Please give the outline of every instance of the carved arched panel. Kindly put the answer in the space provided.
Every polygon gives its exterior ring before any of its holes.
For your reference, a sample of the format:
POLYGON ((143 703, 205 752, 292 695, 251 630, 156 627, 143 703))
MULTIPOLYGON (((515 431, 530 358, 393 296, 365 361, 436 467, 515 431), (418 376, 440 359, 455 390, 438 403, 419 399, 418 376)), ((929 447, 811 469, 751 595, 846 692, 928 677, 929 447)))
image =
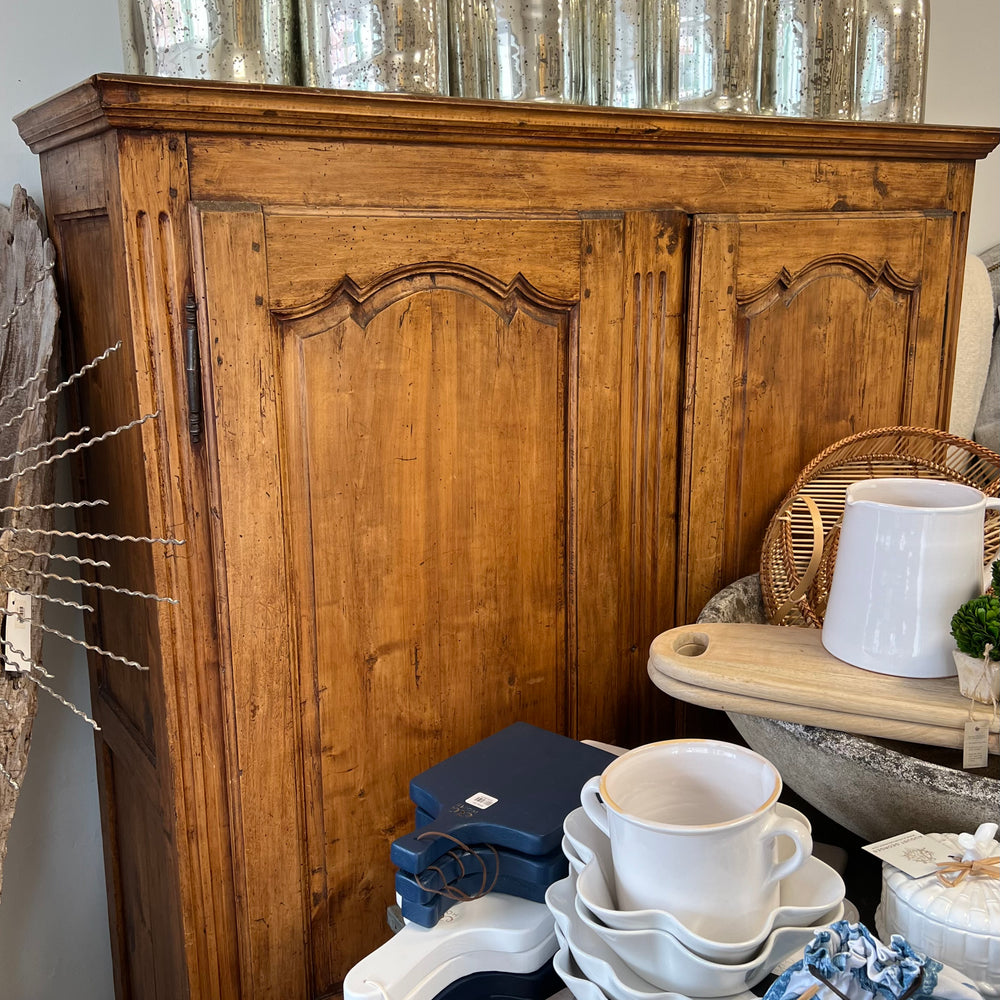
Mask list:
MULTIPOLYGON (((284 314, 281 325, 286 386, 284 430, 289 452, 287 507, 292 530, 293 576, 302 635, 300 673, 318 693, 321 844, 310 845, 314 865, 325 869, 329 905, 383 887, 387 840, 355 837, 358 828, 398 837, 413 820, 399 805, 408 777, 452 751, 455 734, 483 732, 519 718, 561 732, 568 723, 568 658, 573 655, 573 548, 568 539, 577 353, 576 304, 548 297, 519 277, 507 286, 472 267, 431 263, 390 272, 363 289, 346 277, 322 303, 284 314), (359 885, 358 865, 343 865, 344 843, 355 840, 352 850, 371 855, 359 885), (388 735, 384 741, 357 741, 357 727, 388 735), (405 753, 419 734, 424 760, 405 753)), ((372 941, 382 933, 382 909, 367 913, 372 941)))
POLYGON ((804 465, 824 448, 842 437, 873 427, 926 422, 926 414, 939 412, 944 315, 935 284, 948 265, 950 219, 910 212, 880 219, 863 213, 832 213, 824 215, 769 217, 704 216, 696 220, 688 352, 690 421, 685 469, 691 483, 681 544, 686 616, 692 620, 718 587, 758 569, 761 542, 772 513, 804 465))
MULTIPOLYGON (((787 446, 769 451, 768 476, 789 484, 815 452, 809 451, 818 440, 834 440, 879 424, 894 414, 902 417, 910 375, 908 365, 917 331, 918 284, 898 277, 890 265, 877 266, 850 254, 821 255, 794 274, 783 268, 765 289, 737 294, 736 357, 745 359, 735 399, 734 424, 739 424, 740 463, 762 453, 768 442, 785 441, 787 446), (859 377, 859 373, 880 373, 878 378, 859 377)), ((766 526, 755 517, 746 527, 762 535, 766 526)))
POLYGON ((673 625, 676 451, 686 220, 675 213, 548 219, 328 218, 303 216, 312 236, 296 240, 298 217, 283 216, 269 235, 263 212, 212 206, 196 215, 206 319, 202 345, 211 357, 205 444, 218 458, 212 528, 218 554, 223 675, 233 705, 235 876, 244 890, 237 913, 256 964, 300 967, 292 948, 304 950, 311 997, 335 995, 348 968, 388 936, 384 912, 393 899, 389 843, 414 822, 406 785, 415 774, 517 719, 569 735, 628 745, 655 737, 644 651, 655 631, 673 625))

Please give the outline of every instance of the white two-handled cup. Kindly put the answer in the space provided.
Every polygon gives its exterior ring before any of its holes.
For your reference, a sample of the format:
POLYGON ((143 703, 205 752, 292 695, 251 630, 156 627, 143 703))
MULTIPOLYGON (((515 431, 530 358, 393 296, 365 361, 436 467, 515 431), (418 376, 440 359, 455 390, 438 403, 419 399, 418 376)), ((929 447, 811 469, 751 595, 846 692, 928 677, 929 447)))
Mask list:
POLYGON ((751 939, 779 905, 779 882, 805 862, 813 850, 809 829, 793 816, 778 816, 775 807, 783 785, 778 771, 767 759, 748 749, 730 743, 708 740, 672 740, 641 746, 619 757, 584 785, 580 798, 586 814, 610 839, 618 909, 667 911, 697 934, 722 943, 751 939), (792 853, 779 862, 777 841, 784 836, 792 841, 792 853))

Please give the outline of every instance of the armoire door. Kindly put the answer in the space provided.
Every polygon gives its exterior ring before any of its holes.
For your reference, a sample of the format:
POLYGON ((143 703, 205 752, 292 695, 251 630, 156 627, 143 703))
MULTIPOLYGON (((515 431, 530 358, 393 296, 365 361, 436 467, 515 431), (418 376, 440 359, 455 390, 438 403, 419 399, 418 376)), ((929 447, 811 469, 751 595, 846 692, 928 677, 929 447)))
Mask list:
POLYGON ((220 629, 231 713, 229 732, 243 978, 247 998, 333 996, 349 967, 388 937, 385 908, 394 901, 388 844, 414 822, 407 781, 428 766, 518 719, 579 738, 633 739, 650 700, 645 666, 650 624, 669 628, 674 605, 677 412, 686 218, 672 214, 461 218, 425 213, 287 210, 210 204, 192 212, 210 419, 207 443, 215 464, 214 510, 220 629))
POLYGON ((708 599, 725 584, 759 569, 760 548, 770 517, 804 465, 829 444, 870 427, 898 425, 939 426, 948 402, 942 399, 946 288, 953 243, 953 214, 912 212, 895 214, 840 213, 776 216, 697 216, 693 224, 683 496, 689 498, 681 535, 683 592, 679 614, 693 622, 708 599))

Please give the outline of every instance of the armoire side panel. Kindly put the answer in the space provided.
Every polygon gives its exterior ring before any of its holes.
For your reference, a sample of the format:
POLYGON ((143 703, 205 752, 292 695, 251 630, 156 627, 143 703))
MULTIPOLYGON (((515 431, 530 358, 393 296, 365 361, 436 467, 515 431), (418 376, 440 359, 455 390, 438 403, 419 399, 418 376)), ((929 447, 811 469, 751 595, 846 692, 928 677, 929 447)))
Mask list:
MULTIPOLYGON (((84 618, 89 643, 140 665, 143 670, 97 653, 90 654, 93 715, 101 727, 96 739, 113 948, 119 999, 187 996, 183 935, 173 859, 177 851, 163 810, 164 782, 158 719, 162 719, 162 702, 153 678, 161 663, 154 606, 139 597, 83 585, 80 598, 97 612, 84 618)), ((69 405, 77 425, 84 414, 90 435, 97 437, 137 419, 131 335, 120 310, 122 287, 115 276, 116 238, 114 224, 102 207, 67 215, 56 215, 53 230, 61 279, 67 372, 93 366, 74 383, 69 405)), ((133 427, 83 451, 75 467, 77 497, 107 502, 77 511, 77 527, 88 534, 147 536, 149 525, 144 480, 133 473, 145 463, 141 438, 133 427)), ((147 593, 156 591, 148 547, 111 539, 82 538, 80 554, 110 565, 85 571, 84 577, 102 585, 147 593)))
MULTIPOLYGON (((111 219, 103 212, 58 220, 56 240, 66 289, 63 322, 72 332, 72 353, 67 360, 78 369, 93 364, 93 369, 74 384, 75 406, 95 437, 136 420, 138 406, 129 372, 134 367, 130 337, 111 293, 116 286, 106 278, 113 271, 114 249, 111 219)), ((86 480, 88 495, 107 504, 77 511, 79 527, 91 533, 146 535, 149 513, 141 480, 137 482, 132 472, 143 460, 139 434, 126 431, 84 451, 78 466, 86 480)), ((155 708, 149 674, 95 656, 93 660, 100 696, 120 715, 144 753, 154 762, 156 757, 155 708)), ((85 589, 87 602, 102 610, 86 619, 92 633, 92 643, 146 666, 159 652, 142 629, 135 628, 134 615, 149 610, 133 598, 108 591, 85 589)), ((93 558, 110 563, 110 568, 94 572, 98 582, 148 591, 152 583, 147 548, 96 539, 83 541, 93 558)))
POLYGON ((150 798, 148 784, 112 751, 108 758, 104 783, 114 802, 115 838, 116 853, 114 863, 121 937, 125 946, 117 963, 117 977, 123 1000, 175 1000, 188 994, 186 965, 179 935, 170 931, 179 924, 175 890, 169 867, 149 862, 164 855, 164 841, 168 839, 157 804, 150 798))

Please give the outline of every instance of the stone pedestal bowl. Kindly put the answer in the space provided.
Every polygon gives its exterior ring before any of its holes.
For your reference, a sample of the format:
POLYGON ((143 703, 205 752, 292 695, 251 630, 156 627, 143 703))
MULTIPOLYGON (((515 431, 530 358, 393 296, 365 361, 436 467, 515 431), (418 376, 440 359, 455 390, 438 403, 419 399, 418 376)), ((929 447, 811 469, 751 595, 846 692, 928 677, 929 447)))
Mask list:
MULTIPOLYGON (((728 716, 748 745, 776 765, 786 785, 826 816, 870 843, 907 831, 959 833, 973 831, 983 822, 995 821, 1000 797, 1000 760, 994 755, 989 758, 989 767, 974 771, 961 770, 961 751, 881 739, 731 712, 728 716)), ((758 575, 741 578, 715 595, 704 608, 697 622, 766 622, 758 575)))

